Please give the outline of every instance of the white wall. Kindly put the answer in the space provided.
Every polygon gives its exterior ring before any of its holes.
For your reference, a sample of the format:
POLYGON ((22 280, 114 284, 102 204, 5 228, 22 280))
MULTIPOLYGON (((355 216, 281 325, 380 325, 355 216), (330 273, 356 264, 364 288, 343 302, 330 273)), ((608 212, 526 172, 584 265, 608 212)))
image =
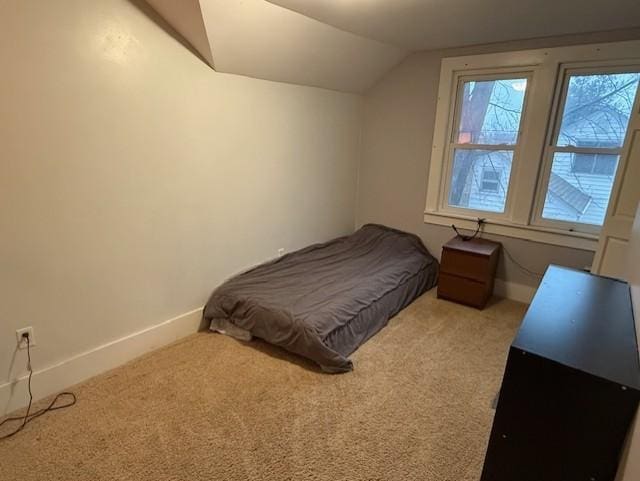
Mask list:
POLYGON ((235 272, 273 256, 280 246, 289 250, 353 231, 362 106, 359 96, 216 73, 154 22, 144 5, 123 0, 3 0, 0 9, 0 387, 24 372, 24 351, 15 352, 15 328, 33 325, 38 346, 33 351, 34 368, 41 369, 203 305, 212 288, 235 272))
MULTIPOLYGON (((630 31, 574 36, 464 48, 415 53, 387 74, 365 97, 365 116, 363 134, 363 151, 360 170, 357 210, 357 226, 370 221, 383 223, 418 234, 433 254, 439 257, 442 244, 455 235, 450 228, 427 224, 423 220, 431 145, 434 127, 441 59, 445 57, 576 44, 640 38, 640 29, 630 31)), ((591 264, 593 252, 554 246, 524 240, 486 235, 486 237, 501 241, 515 258, 531 270, 542 272, 550 262, 578 268, 582 268, 591 264)), ((502 256, 497 273, 498 279, 511 283, 516 292, 531 293, 538 282, 535 277, 528 276, 502 256)))
MULTIPOLYGON (((636 323, 636 333, 640 335, 640 204, 637 209, 627 253, 627 257, 628 277, 631 288, 631 293, 635 319, 636 323)), ((618 477, 619 481, 637 481, 640 477, 640 410, 639 410, 632 430, 626 452, 622 464, 622 468, 618 477)))
POLYGON ((636 324, 636 331, 640 334, 640 203, 636 211, 635 220, 633 224, 627 255, 627 267, 628 271, 627 275, 630 286, 636 324))

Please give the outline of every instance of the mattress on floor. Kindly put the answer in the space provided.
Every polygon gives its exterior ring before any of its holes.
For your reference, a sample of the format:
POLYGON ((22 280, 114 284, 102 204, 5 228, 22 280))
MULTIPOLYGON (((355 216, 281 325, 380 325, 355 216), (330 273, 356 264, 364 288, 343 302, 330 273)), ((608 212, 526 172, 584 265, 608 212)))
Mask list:
POLYGON ((424 292, 434 286, 437 280, 438 263, 429 253, 417 236, 379 225, 367 224, 351 235, 308 247, 254 268, 227 281, 213 292, 205 308, 204 315, 212 329, 243 339, 254 336, 314 361, 326 372, 346 372, 353 368, 349 355, 387 324, 388 320, 424 292))

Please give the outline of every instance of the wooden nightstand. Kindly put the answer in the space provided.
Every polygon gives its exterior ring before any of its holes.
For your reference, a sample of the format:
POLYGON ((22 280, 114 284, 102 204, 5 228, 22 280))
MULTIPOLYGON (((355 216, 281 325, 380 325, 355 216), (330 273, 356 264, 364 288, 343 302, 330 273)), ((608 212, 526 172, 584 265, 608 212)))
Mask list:
POLYGON ((481 309, 485 306, 493 291, 495 273, 501 244, 499 243, 477 238, 466 241, 457 236, 443 245, 437 295, 441 298, 468 305, 481 309))

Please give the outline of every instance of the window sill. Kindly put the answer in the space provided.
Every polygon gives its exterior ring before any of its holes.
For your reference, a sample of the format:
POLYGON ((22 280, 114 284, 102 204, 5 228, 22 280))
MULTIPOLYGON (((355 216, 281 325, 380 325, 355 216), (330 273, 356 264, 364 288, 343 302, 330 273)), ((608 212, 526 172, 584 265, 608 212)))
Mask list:
MULTIPOLYGON (((514 238, 518 238, 541 243, 592 251, 596 250, 598 242, 598 235, 527 225, 514 224, 507 221, 485 220, 482 232, 514 238)), ((424 223, 448 226, 454 224, 459 228, 475 231, 477 224, 475 217, 446 213, 424 212, 424 223)))

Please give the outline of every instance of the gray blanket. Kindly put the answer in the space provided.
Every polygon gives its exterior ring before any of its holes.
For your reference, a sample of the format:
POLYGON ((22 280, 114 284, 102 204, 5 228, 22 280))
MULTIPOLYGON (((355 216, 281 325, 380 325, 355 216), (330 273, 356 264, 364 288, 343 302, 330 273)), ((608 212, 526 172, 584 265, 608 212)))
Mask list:
POLYGON ((204 317, 214 325, 227 324, 316 362, 327 372, 344 372, 353 369, 348 356, 367 340, 387 324, 388 320, 426 290, 434 286, 437 279, 438 265, 417 236, 382 226, 368 224, 353 234, 324 243, 310 246, 254 268, 227 281, 214 291, 205 308, 204 317))

